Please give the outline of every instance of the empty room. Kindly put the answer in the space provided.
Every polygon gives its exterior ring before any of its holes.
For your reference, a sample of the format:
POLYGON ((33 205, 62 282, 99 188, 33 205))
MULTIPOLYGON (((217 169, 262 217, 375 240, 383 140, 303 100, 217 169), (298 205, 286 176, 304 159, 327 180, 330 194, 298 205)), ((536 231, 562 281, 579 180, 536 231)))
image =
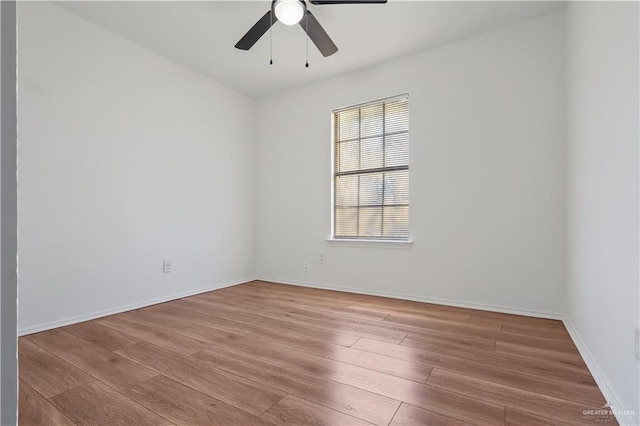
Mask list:
POLYGON ((0 250, 1 277, 0 425, 43 425, 640 425, 640 347, 639 2, 322 0, 0 2, 1 53, 0 250))

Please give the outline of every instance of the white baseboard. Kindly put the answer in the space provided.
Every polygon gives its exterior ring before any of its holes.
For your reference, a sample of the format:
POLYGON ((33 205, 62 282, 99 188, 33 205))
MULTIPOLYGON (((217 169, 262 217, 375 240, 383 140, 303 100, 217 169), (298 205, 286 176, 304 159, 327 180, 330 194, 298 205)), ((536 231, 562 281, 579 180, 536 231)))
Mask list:
POLYGON ((124 312, 186 297, 211 291, 246 283, 254 280, 254 277, 218 284, 208 287, 186 292, 176 294, 160 298, 152 299, 89 314, 46 323, 24 328, 18 330, 18 336, 22 336, 52 329, 95 319, 124 312))
MULTIPOLYGON (((634 416, 624 415, 624 411, 628 411, 621 401, 601 370, 593 357, 590 353, 568 316, 564 316, 563 321, 564 325, 578 350, 586 365, 607 402, 616 408, 614 411, 617 420, 621 426, 639 426, 635 421, 634 416)), ((597 409, 601 407, 593 407, 593 409, 597 409)))
POLYGON ((368 295, 385 297, 404 300, 408 300, 427 303, 495 312, 540 318, 557 320, 561 320, 565 317, 560 314, 548 312, 513 308, 496 305, 482 304, 453 300, 426 297, 388 292, 374 291, 360 288, 335 286, 301 281, 296 281, 267 277, 258 277, 256 280, 300 286, 305 287, 368 295))

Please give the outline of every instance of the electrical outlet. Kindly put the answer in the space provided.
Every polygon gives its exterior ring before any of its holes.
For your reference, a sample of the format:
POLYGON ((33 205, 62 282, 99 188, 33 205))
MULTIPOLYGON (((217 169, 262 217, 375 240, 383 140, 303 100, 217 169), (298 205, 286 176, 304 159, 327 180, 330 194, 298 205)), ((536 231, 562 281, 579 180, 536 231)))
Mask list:
POLYGON ((309 270, 309 263, 304 263, 303 265, 305 275, 306 274, 307 274, 309 270))
POLYGON ((635 355, 636 359, 640 360, 640 329, 636 327, 635 330, 635 355))
POLYGON ((320 254, 319 261, 320 264, 325 264, 325 258, 323 254, 320 254))
POLYGON ((172 271, 172 267, 171 260, 163 260, 163 273, 171 273, 172 271))

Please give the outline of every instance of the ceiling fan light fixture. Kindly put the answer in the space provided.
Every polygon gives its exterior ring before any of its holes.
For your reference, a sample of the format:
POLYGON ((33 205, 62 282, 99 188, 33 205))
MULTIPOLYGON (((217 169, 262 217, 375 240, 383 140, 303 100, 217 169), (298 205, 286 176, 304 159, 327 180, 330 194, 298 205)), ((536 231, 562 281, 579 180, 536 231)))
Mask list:
POLYGON ((274 13, 279 21, 286 25, 294 25, 300 22, 304 14, 305 6, 303 2, 299 0, 276 0, 274 4, 274 13))

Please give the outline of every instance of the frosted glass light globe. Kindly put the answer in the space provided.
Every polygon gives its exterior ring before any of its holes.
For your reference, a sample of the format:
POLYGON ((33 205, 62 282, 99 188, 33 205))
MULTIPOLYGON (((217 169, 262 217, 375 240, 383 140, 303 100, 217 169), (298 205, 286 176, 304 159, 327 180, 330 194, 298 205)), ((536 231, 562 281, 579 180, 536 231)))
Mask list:
POLYGON ((303 3, 299 0, 277 0, 274 6, 274 11, 276 16, 279 21, 286 25, 294 25, 298 23, 302 19, 304 12, 304 7, 303 3))

